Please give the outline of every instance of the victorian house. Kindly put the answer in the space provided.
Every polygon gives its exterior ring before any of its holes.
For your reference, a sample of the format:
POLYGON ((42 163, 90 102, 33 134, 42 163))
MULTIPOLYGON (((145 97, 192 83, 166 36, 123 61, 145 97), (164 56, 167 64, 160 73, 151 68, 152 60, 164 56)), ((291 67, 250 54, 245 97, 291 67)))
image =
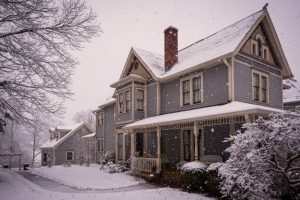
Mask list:
POLYGON ((230 145, 222 141, 237 130, 241 128, 243 123, 252 121, 259 116, 266 116, 273 112, 282 112, 283 106, 283 80, 294 77, 287 61, 266 7, 263 9, 217 32, 178 51, 178 30, 174 27, 168 27, 164 32, 164 55, 154 53, 136 48, 131 48, 124 67, 119 79, 111 85, 115 90, 113 97, 99 107, 95 112, 97 121, 96 136, 98 145, 97 150, 98 159, 107 151, 114 152, 116 162, 131 162, 132 169, 137 173, 143 172, 150 173, 155 172, 159 173, 165 168, 171 168, 182 161, 189 161, 198 160, 206 162, 223 161, 229 157, 223 151, 230 145))

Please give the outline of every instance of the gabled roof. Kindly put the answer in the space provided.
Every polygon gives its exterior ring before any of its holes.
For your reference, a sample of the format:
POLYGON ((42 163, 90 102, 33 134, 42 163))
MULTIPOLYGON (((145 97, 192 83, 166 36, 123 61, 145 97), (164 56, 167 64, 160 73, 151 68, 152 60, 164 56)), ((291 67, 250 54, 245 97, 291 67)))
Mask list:
POLYGON ((292 75, 290 68, 286 60, 278 38, 266 8, 261 10, 229 26, 211 35, 188 46, 182 49, 178 53, 178 62, 169 70, 165 72, 164 65, 164 57, 158 54, 136 48, 132 48, 127 60, 120 79, 124 76, 125 69, 133 53, 138 59, 139 59, 155 80, 166 80, 194 70, 198 67, 201 68, 222 61, 222 59, 230 57, 238 53, 238 52, 249 38, 258 25, 259 25, 265 17, 269 24, 270 30, 274 39, 275 44, 278 49, 278 54, 282 61, 284 77, 291 77, 292 75))
POLYGON ((124 127, 126 129, 142 128, 153 127, 157 126, 188 122, 207 119, 212 119, 218 117, 227 117, 241 115, 258 113, 263 114, 268 114, 274 112, 285 112, 282 110, 268 107, 252 104, 245 103, 241 102, 234 101, 227 104, 196 109, 186 111, 182 111, 174 113, 165 114, 157 116, 151 117, 129 124, 124 127))
MULTIPOLYGON (((42 145, 41 146, 40 148, 42 149, 43 148, 54 148, 56 147, 73 135, 81 128, 84 126, 85 126, 92 132, 93 132, 92 128, 84 122, 71 126, 67 126, 74 128, 70 130, 71 131, 66 134, 66 135, 59 139, 58 140, 56 139, 49 140, 42 145)), ((57 126, 55 129, 57 130, 57 126)), ((62 129, 65 130, 67 129, 62 129)))

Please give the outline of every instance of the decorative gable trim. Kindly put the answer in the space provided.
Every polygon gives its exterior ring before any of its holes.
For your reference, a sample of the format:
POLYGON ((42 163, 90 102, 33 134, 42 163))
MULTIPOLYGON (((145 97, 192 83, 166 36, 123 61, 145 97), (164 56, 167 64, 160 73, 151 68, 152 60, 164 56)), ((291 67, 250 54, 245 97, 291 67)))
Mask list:
POLYGON ((281 63, 283 73, 282 74, 284 79, 291 78, 293 77, 291 70, 284 53, 277 34, 275 30, 274 26, 268 12, 266 8, 264 8, 264 12, 260 18, 259 18, 246 35, 241 42, 237 47, 234 52, 234 55, 238 54, 247 41, 249 40, 251 36, 259 25, 259 24, 263 22, 264 19, 266 19, 268 24, 270 28, 271 33, 274 39, 274 44, 276 48, 279 53, 279 55, 275 55, 279 58, 280 65, 281 63))
POLYGON ((128 70, 130 66, 130 63, 131 59, 135 56, 139 61, 145 69, 150 75, 153 79, 157 80, 157 78, 154 74, 148 67, 141 57, 137 54, 133 48, 131 48, 131 49, 128 56, 124 66, 123 70, 119 79, 120 81, 123 77, 124 79, 125 74, 128 70))

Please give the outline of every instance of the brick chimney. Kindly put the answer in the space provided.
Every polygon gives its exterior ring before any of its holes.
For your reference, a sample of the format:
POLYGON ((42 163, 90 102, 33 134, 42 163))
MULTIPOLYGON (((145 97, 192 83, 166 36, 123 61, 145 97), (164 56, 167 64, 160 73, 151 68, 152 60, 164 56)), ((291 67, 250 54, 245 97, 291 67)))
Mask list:
POLYGON ((172 68, 172 67, 178 60, 178 32, 177 28, 171 26, 164 30, 164 51, 165 67, 165 71, 166 71, 172 68))

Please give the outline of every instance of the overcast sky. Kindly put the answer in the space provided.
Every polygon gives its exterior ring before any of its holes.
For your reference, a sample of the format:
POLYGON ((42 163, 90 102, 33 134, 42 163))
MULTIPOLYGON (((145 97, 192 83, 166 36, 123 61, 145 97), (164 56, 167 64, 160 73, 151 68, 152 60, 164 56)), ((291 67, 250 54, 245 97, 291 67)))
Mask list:
MULTIPOLYGON (((113 93, 113 89, 108 86, 118 80, 123 68, 131 47, 136 47, 157 53, 163 54, 163 33, 164 29, 171 25, 178 28, 179 50, 197 41, 259 10, 265 5, 266 1, 256 0, 164 0, 118 0, 87 0, 87 2, 98 15, 98 19, 103 30, 99 37, 86 44, 85 48, 75 54, 80 62, 76 69, 73 79, 72 91, 74 92, 73 101, 68 101, 65 103, 67 111, 63 120, 66 124, 73 123, 72 118, 76 112, 89 109, 96 109, 105 99, 113 93)), ((300 0, 273 0, 269 2, 268 10, 284 50, 285 54, 296 79, 300 80, 300 39, 300 0)))

